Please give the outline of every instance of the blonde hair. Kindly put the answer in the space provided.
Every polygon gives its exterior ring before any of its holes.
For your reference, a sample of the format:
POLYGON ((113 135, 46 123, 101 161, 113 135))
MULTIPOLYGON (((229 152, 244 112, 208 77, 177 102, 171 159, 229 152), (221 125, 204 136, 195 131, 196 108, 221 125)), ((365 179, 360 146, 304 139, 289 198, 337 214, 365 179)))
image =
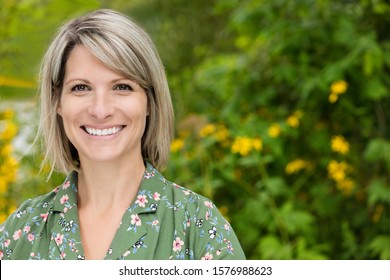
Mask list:
POLYGON ((85 46, 101 61, 112 70, 140 84, 145 90, 148 99, 149 113, 144 134, 142 138, 142 156, 158 168, 164 167, 168 160, 173 132, 173 111, 170 93, 163 65, 156 49, 148 34, 130 19, 121 13, 106 9, 101 9, 72 20, 62 26, 47 50, 41 64, 39 88, 40 94, 40 119, 38 131, 38 136, 42 137, 45 156, 41 166, 51 163, 50 175, 54 170, 66 173, 78 168, 78 152, 66 136, 61 117, 56 113, 60 101, 67 59, 75 46, 80 44, 85 46))

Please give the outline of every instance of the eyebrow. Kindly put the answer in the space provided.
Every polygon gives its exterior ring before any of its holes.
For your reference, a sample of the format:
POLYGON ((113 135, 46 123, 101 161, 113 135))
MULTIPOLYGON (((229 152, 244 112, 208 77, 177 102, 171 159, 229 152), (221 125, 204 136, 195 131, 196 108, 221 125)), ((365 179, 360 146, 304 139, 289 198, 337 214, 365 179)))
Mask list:
MULTIPOLYGON (((77 78, 73 78, 65 82, 65 86, 66 85, 75 81, 79 81, 87 84, 91 84, 91 82, 90 81, 86 79, 77 78)), ((124 78, 120 78, 109 81, 114 84, 115 83, 119 82, 120 81, 127 81, 138 84, 137 82, 127 78, 122 77, 124 78)))
POLYGON ((66 85, 75 81, 79 81, 87 84, 90 84, 90 81, 85 79, 75 78, 73 79, 71 79, 65 82, 65 86, 66 85))

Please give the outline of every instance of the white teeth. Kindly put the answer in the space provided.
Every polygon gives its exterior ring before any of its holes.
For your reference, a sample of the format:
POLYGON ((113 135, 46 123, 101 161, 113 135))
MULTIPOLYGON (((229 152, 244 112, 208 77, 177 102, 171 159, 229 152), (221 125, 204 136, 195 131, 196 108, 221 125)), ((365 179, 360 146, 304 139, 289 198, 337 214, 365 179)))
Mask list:
POLYGON ((88 134, 96 136, 105 136, 115 134, 122 130, 122 126, 116 126, 118 127, 114 127, 106 129, 98 129, 87 127, 85 127, 85 131, 86 130, 88 134))

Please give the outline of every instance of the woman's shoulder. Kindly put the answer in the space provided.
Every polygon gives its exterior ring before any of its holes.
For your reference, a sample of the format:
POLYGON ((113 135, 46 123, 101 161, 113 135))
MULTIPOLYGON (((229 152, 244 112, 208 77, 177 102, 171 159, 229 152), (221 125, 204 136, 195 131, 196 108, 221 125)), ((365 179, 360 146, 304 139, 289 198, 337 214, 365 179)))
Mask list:
POLYGON ((35 220, 41 219, 42 220, 46 220, 48 215, 51 208, 52 203, 58 190, 58 186, 56 188, 49 192, 43 195, 38 196, 24 201, 20 205, 7 219, 0 227, 0 232, 8 231, 11 232, 15 229, 22 226, 26 225, 30 222, 33 224, 35 220))
POLYGON ((194 210, 201 208, 206 209, 214 209, 216 205, 212 202, 213 201, 205 196, 204 196, 199 193, 188 188, 170 181, 168 181, 172 189, 173 196, 175 202, 185 202, 186 207, 189 208, 194 208, 194 210))
POLYGON ((171 204, 175 208, 189 208, 195 210, 201 208, 214 208, 215 206, 213 202, 208 198, 186 187, 167 179, 158 171, 152 167, 149 167, 149 172, 146 172, 145 178, 147 182, 149 178, 152 183, 148 186, 156 187, 152 191, 156 191, 159 196, 161 195, 161 199, 166 202, 171 204))
POLYGON ((188 245, 189 254, 195 259, 245 259, 245 255, 242 250, 241 246, 230 224, 222 214, 212 200, 190 189, 167 180, 163 178, 166 191, 165 193, 169 193, 166 200, 166 207, 172 208, 174 214, 176 226, 174 248, 175 253, 173 258, 180 259, 183 257, 179 252, 182 246, 176 245, 185 240, 193 245, 188 245))

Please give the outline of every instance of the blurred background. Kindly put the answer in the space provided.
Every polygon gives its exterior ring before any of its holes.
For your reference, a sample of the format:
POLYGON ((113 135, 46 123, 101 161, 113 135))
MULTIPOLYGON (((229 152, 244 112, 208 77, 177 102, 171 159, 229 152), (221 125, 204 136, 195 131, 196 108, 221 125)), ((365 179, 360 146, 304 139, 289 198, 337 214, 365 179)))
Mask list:
POLYGON ((390 0, 199 0, 195 1, 177 0, 82 1, 78 0, 0 0, 0 223, 24 200, 50 191, 64 179, 64 174, 56 174, 47 182, 43 173, 39 176, 39 167, 42 156, 37 145, 31 147, 37 124, 37 76, 40 60, 56 30, 66 20, 98 8, 112 8, 127 14, 147 30, 154 40, 166 67, 176 114, 176 139, 172 142, 170 165, 162 172, 167 178, 212 199, 232 225, 249 259, 390 259, 390 0))

